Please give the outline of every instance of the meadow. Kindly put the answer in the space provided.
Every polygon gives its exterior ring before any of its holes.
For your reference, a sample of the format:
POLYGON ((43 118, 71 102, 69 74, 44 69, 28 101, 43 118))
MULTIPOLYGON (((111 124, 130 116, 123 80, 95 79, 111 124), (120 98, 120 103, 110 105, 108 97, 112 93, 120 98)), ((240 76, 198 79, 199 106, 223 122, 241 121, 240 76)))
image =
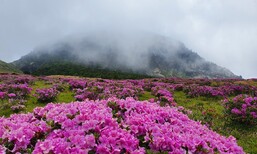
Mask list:
POLYGON ((126 153, 147 153, 151 154, 160 153, 251 153, 257 153, 257 80, 253 79, 246 80, 240 79, 192 79, 170 78, 155 78, 131 80, 117 80, 94 78, 86 78, 70 76, 57 76, 37 77, 26 75, 18 75, 2 74, 0 78, 0 153, 126 153))

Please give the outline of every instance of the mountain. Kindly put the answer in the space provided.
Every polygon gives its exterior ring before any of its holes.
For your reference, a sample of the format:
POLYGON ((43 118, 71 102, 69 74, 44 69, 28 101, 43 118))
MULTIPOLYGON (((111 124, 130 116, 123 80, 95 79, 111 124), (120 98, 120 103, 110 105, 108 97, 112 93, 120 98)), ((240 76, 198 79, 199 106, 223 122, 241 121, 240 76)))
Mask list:
MULTIPOLYGON (((94 33, 90 34, 87 34, 86 37, 70 37, 53 44, 39 47, 27 55, 12 63, 26 73, 33 74, 39 74, 44 75, 44 73, 55 74, 67 72, 67 67, 74 66, 84 68, 84 71, 93 70, 99 70, 100 72, 104 70, 113 71, 123 73, 137 74, 158 77, 179 77, 202 78, 240 78, 227 69, 207 61, 194 52, 190 50, 182 43, 169 38, 158 35, 146 33, 131 34, 117 33, 94 33), (58 70, 50 72, 51 67, 59 67, 62 63, 67 65, 62 65, 62 69, 66 71, 58 70)), ((75 74, 83 74, 83 70, 81 70, 75 74)))
POLYGON ((18 73, 18 74, 23 72, 21 71, 14 66, 14 65, 6 63, 0 60, 0 73, 18 73))

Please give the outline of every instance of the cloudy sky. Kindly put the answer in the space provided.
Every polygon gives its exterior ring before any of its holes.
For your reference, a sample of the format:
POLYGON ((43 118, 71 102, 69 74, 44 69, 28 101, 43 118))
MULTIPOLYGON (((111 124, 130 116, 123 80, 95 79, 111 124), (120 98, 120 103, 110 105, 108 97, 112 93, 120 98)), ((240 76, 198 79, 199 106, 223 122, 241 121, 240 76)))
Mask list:
POLYGON ((187 47, 206 59, 229 69, 237 75, 241 75, 245 78, 257 77, 257 0, 156 0, 0 0, 0 59, 9 62, 16 60, 28 53, 38 46, 59 40, 70 35, 75 35, 91 31, 104 30, 106 31, 118 29, 124 31, 140 30, 164 35, 183 42, 187 47))

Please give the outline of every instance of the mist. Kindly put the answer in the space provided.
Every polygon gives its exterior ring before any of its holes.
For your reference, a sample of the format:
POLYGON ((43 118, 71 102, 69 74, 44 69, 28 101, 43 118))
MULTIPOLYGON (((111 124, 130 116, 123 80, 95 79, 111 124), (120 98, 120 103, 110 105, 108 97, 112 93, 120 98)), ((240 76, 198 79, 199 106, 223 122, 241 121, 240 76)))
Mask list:
POLYGON ((33 50, 33 54, 39 56, 42 54, 47 53, 51 55, 55 54, 59 54, 59 52, 64 52, 67 54, 72 54, 71 57, 77 57, 73 60, 79 63, 99 65, 104 68, 124 69, 131 70, 135 72, 140 72, 151 69, 150 67, 151 55, 159 55, 163 56, 165 61, 175 61, 172 59, 179 59, 177 53, 184 47, 183 43, 161 35, 139 31, 132 31, 128 32, 120 31, 112 31, 95 31, 81 34, 73 35, 68 36, 62 39, 50 44, 46 44, 38 47, 33 50))
MULTIPOLYGON (((118 49, 122 48, 123 53, 118 52, 114 54, 119 62, 125 62, 133 68, 138 66, 145 67, 144 59, 139 59, 144 56, 144 49, 152 41, 145 39, 137 39, 144 41, 138 42, 128 40, 142 34, 152 34, 169 38, 183 43, 187 47, 207 60, 211 61, 219 65, 227 68, 237 75, 241 75, 246 78, 257 77, 256 61, 257 57, 256 51, 257 47, 256 41, 257 39, 257 2, 253 0, 247 0, 243 1, 237 0, 212 0, 208 1, 200 0, 177 0, 171 1, 165 0, 161 1, 155 0, 150 1, 146 0, 129 0, 131 1, 119 0, 104 1, 96 0, 92 1, 86 0, 68 1, 70 0, 58 0, 54 1, 48 0, 43 1, 35 0, 18 0, 14 1, 8 0, 0 0, 0 59, 9 62, 16 60, 25 55, 42 47, 50 46, 59 41, 67 41, 72 44, 76 44, 78 38, 85 38, 88 34, 117 32, 121 46, 112 47, 118 49), (139 56, 133 57, 140 51, 139 56), (121 54, 126 56, 123 60, 121 54), (127 44, 127 42, 132 42, 132 44, 127 44), (136 48, 137 50, 131 50, 136 48)), ((101 40, 102 46, 115 42, 107 42, 118 39, 108 39, 101 35, 101 38, 95 38, 101 40)), ((92 52, 85 57, 92 58, 98 57, 92 52)), ((74 48, 74 53, 81 50, 74 48)), ((101 58, 96 60, 103 61, 101 58)))

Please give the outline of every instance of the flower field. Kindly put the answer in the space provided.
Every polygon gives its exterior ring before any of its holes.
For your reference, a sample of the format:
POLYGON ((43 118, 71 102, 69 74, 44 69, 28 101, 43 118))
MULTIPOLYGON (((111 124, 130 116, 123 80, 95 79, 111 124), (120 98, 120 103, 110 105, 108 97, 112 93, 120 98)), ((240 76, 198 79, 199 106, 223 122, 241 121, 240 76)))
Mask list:
POLYGON ((77 153, 133 153, 137 154, 146 153, 172 153, 176 154, 185 153, 257 153, 257 80, 221 79, 190 79, 170 78, 130 80, 114 80, 60 76, 36 77, 25 75, 0 75, 0 126, 0 153, 55 153, 77 153))

